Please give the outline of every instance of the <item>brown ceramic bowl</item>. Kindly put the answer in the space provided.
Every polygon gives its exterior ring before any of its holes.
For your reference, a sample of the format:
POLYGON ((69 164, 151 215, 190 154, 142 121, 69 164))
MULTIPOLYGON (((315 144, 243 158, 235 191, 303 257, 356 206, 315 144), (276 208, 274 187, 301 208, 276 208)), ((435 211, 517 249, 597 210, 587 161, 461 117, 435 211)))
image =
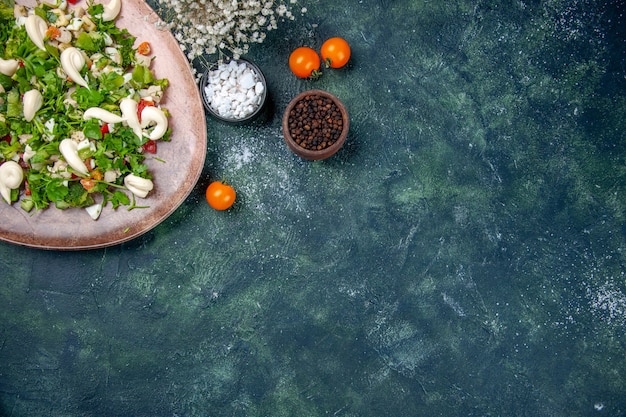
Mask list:
POLYGON ((319 160, 327 158, 333 155, 343 146, 349 130, 349 120, 348 113, 344 105, 337 97, 332 94, 322 90, 309 90, 299 94, 291 100, 284 113, 282 121, 283 136, 289 149, 302 158, 309 160, 319 160), (335 132, 331 134, 331 139, 326 139, 323 137, 322 128, 327 126, 323 120, 308 119, 317 125, 319 122, 319 129, 313 129, 314 133, 307 133, 311 131, 310 125, 307 131, 306 140, 304 134, 299 134, 297 128, 292 128, 294 125, 294 118, 299 118, 297 114, 292 112, 297 112, 298 106, 307 105, 314 98, 331 101, 331 108, 333 111, 333 104, 339 114, 334 122, 335 132), (321 149, 313 149, 317 147, 321 149))

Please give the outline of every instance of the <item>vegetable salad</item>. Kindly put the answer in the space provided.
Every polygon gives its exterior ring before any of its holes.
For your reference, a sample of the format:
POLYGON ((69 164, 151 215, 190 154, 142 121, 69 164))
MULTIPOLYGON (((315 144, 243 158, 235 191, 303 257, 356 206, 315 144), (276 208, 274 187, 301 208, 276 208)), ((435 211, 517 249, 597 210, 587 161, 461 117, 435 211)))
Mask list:
POLYGON ((137 208, 136 198, 146 198, 153 188, 151 175, 145 162, 148 154, 156 153, 158 141, 170 141, 169 112, 159 104, 168 84, 168 79, 157 79, 150 68, 150 46, 143 41, 138 49, 134 47, 136 38, 127 31, 116 26, 115 20, 120 10, 120 0, 112 0, 106 4, 67 5, 66 0, 48 0, 56 3, 41 2, 32 9, 0 1, 0 193, 4 201, 0 204, 18 202, 25 211, 45 209, 52 205, 59 209, 84 207, 92 218, 97 219, 104 206, 137 208))

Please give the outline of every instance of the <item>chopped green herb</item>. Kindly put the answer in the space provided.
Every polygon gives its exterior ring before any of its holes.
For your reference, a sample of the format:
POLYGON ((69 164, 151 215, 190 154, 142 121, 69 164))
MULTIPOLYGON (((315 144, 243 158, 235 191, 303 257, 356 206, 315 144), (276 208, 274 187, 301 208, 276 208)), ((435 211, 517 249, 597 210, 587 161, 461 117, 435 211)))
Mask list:
MULTIPOLYGON (((136 205, 135 196, 124 187, 124 177, 129 174, 152 179, 141 148, 149 139, 135 132, 125 123, 107 123, 98 119, 83 116, 87 109, 97 107, 126 120, 130 116, 122 114, 119 103, 124 99, 131 98, 139 103, 147 93, 147 89, 156 90, 153 96, 146 98, 159 105, 159 98, 170 83, 165 79, 158 79, 149 67, 137 62, 133 46, 136 39, 126 29, 118 28, 114 21, 102 21, 103 5, 88 2, 87 16, 79 19, 69 4, 64 16, 48 4, 42 3, 30 9, 50 27, 55 26, 60 32, 70 32, 71 44, 64 43, 45 34, 43 50, 30 38, 23 23, 17 24, 11 0, 0 0, 0 58, 17 62, 14 74, 0 74, 4 100, 0 100, 0 164, 10 160, 18 161, 24 172, 24 180, 20 188, 12 189, 12 201, 20 200, 20 207, 25 211, 46 209, 53 205, 59 209, 90 206, 101 199, 104 205, 110 203, 113 210, 125 205, 129 209, 144 207, 136 205), (61 61, 62 51, 70 46, 79 49, 86 64, 76 64, 78 72, 89 87, 78 86, 67 74, 61 61), (77 160, 65 157, 59 150, 59 144, 68 137, 75 141, 78 162, 83 162, 89 171, 87 175, 78 175, 85 167, 75 165, 77 160), (41 103, 23 103, 24 93, 36 89, 41 95, 41 103), (30 121, 24 118, 24 110, 29 110, 36 105, 35 115, 30 121)), ((161 140, 170 141, 171 133, 168 128, 161 140)), ((168 116, 167 109, 160 109, 168 116)))

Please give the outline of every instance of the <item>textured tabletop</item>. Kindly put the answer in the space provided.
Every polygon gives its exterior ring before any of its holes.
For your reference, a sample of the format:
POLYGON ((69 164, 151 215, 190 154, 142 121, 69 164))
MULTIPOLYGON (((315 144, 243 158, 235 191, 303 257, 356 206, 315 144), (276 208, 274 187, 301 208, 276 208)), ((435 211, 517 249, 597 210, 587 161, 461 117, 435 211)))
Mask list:
POLYGON ((244 55, 262 68, 268 83, 270 114, 254 125, 232 126, 207 117, 207 154, 201 178, 187 200, 161 224, 134 240, 102 249, 75 252, 36 250, 0 242, 0 416, 312 416, 626 416, 626 361, 624 356, 626 316, 626 141, 625 19, 616 2, 556 0, 534 1, 301 0, 288 5, 296 18, 283 20, 244 55), (302 161, 285 146, 281 129, 282 113, 292 97, 308 89, 323 89, 339 97, 350 114, 350 132, 341 151, 324 161, 302 161), (351 44, 352 56, 346 68, 327 71, 316 81, 295 78, 287 65, 290 52, 303 44, 317 49, 331 36, 342 36, 351 44), (219 213, 208 206, 203 193, 210 181, 225 179, 238 191, 234 208, 219 213))

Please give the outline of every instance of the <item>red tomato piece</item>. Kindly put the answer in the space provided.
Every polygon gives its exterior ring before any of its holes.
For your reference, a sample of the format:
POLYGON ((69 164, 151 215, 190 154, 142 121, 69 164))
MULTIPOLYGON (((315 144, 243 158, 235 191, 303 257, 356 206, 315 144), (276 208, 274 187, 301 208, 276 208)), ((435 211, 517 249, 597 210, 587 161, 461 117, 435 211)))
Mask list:
POLYGON ((143 151, 154 154, 157 152, 157 142, 154 140, 149 140, 141 147, 145 150, 143 151))
POLYGON ((149 100, 141 99, 140 100, 138 104, 137 111, 138 120, 141 122, 141 114, 144 108, 150 106, 155 106, 154 102, 149 100))

